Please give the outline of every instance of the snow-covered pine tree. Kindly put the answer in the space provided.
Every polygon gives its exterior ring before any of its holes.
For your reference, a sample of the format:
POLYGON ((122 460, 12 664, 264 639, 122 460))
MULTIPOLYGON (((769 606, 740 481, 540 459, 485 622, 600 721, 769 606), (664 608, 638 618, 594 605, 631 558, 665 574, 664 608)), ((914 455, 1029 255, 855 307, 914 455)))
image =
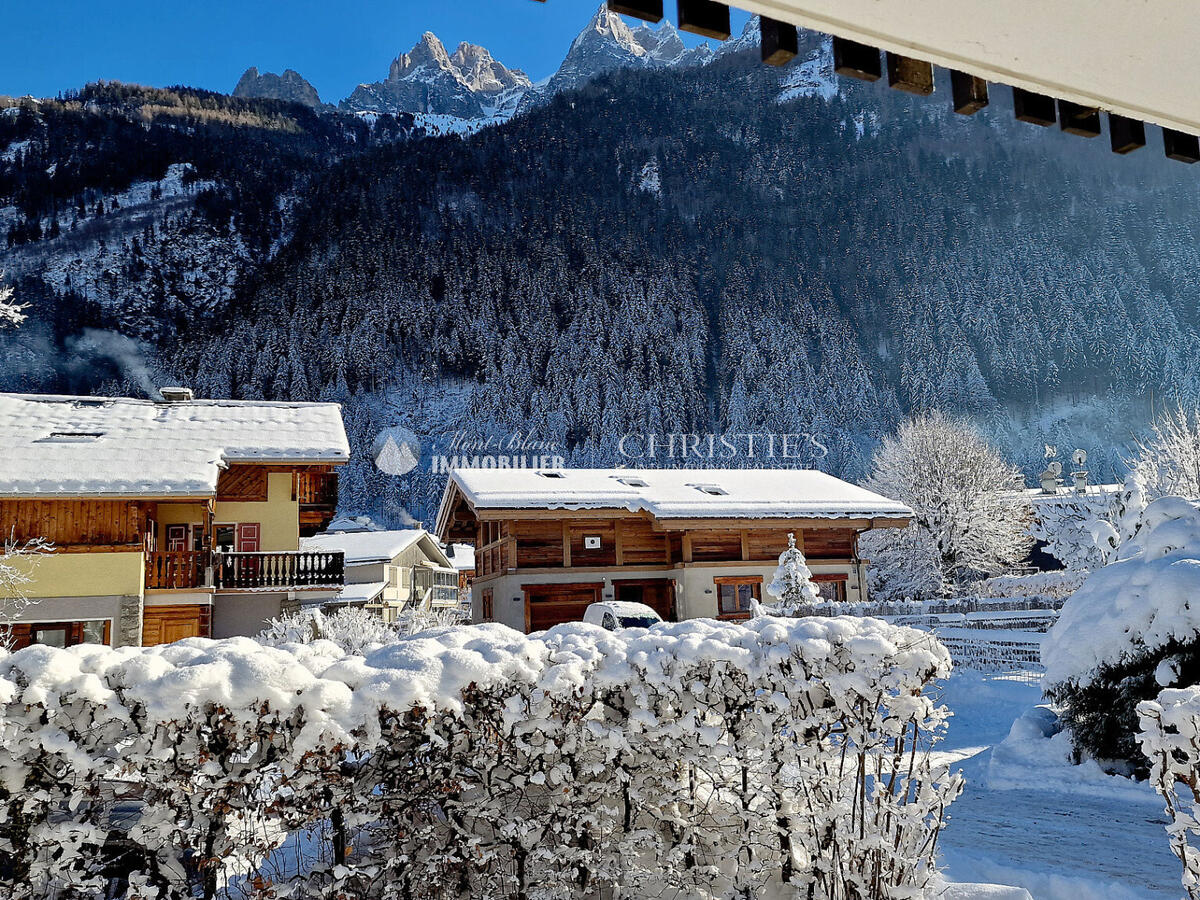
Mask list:
POLYGON ((777 600, 777 605, 769 609, 772 613, 783 616, 795 616, 819 602, 820 597, 812 579, 812 575, 802 551, 796 544, 795 534, 788 533, 788 548, 779 556, 779 563, 772 581, 766 590, 769 595, 777 600))

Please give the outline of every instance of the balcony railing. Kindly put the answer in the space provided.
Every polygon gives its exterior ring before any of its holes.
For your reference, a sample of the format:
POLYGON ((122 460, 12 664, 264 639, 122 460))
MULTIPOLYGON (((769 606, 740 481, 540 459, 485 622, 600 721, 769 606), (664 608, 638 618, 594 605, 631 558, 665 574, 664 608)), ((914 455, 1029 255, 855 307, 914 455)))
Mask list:
POLYGON ((208 563, 209 554, 202 551, 156 551, 146 553, 146 587, 150 589, 194 589, 205 585, 205 570, 208 563))
POLYGON ((216 588, 221 589, 251 590, 339 586, 344 584, 344 554, 340 552, 300 552, 235 552, 214 554, 216 588))

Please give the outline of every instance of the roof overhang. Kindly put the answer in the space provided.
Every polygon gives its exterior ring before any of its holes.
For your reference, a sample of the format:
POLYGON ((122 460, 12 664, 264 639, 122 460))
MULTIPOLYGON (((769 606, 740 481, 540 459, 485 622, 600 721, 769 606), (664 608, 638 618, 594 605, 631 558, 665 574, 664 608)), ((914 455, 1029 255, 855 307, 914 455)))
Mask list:
POLYGON ((1183 0, 1155 0, 1149 4, 1120 0, 1010 0, 910 0, 901 3, 876 0, 737 0, 731 4, 755 13, 1001 83, 1181 131, 1200 135, 1200 53, 1200 16, 1194 3, 1183 0))

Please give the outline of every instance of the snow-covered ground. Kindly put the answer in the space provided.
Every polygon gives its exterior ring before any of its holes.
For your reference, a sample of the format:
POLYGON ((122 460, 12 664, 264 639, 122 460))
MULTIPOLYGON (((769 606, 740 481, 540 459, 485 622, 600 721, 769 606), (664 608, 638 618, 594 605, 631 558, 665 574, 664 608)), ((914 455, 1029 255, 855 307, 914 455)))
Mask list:
POLYGON ((942 699, 955 713, 940 753, 963 769, 967 782, 964 794, 949 809, 949 824, 941 838, 941 858, 951 881, 988 882, 1025 887, 1036 900, 1137 900, 1144 898, 1179 898, 1182 894, 1179 863, 1169 851, 1162 802, 1149 785, 1103 774, 1096 766, 1071 766, 1066 762, 1066 736, 1043 737, 1036 716, 1021 718, 1041 702, 1040 687, 1030 682, 960 671, 947 682, 942 699))

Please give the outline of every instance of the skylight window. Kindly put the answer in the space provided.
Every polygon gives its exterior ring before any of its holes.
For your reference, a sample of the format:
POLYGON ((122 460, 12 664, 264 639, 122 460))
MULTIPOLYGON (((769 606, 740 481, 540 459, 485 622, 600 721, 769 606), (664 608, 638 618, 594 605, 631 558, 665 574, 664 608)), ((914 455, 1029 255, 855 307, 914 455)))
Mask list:
POLYGON ((561 471, 541 471, 537 473, 542 477, 556 479, 561 479, 565 477, 561 471))
POLYGON ((103 432, 52 432, 45 438, 41 439, 41 442, 64 443, 88 443, 96 441, 103 436, 103 432))
POLYGON ((728 492, 719 486, 714 484, 694 484, 690 486, 703 493, 713 496, 726 496, 728 492))
POLYGON ((616 477, 618 482, 629 487, 642 488, 648 487, 648 483, 644 480, 638 477, 632 476, 627 476, 623 477, 616 477))

